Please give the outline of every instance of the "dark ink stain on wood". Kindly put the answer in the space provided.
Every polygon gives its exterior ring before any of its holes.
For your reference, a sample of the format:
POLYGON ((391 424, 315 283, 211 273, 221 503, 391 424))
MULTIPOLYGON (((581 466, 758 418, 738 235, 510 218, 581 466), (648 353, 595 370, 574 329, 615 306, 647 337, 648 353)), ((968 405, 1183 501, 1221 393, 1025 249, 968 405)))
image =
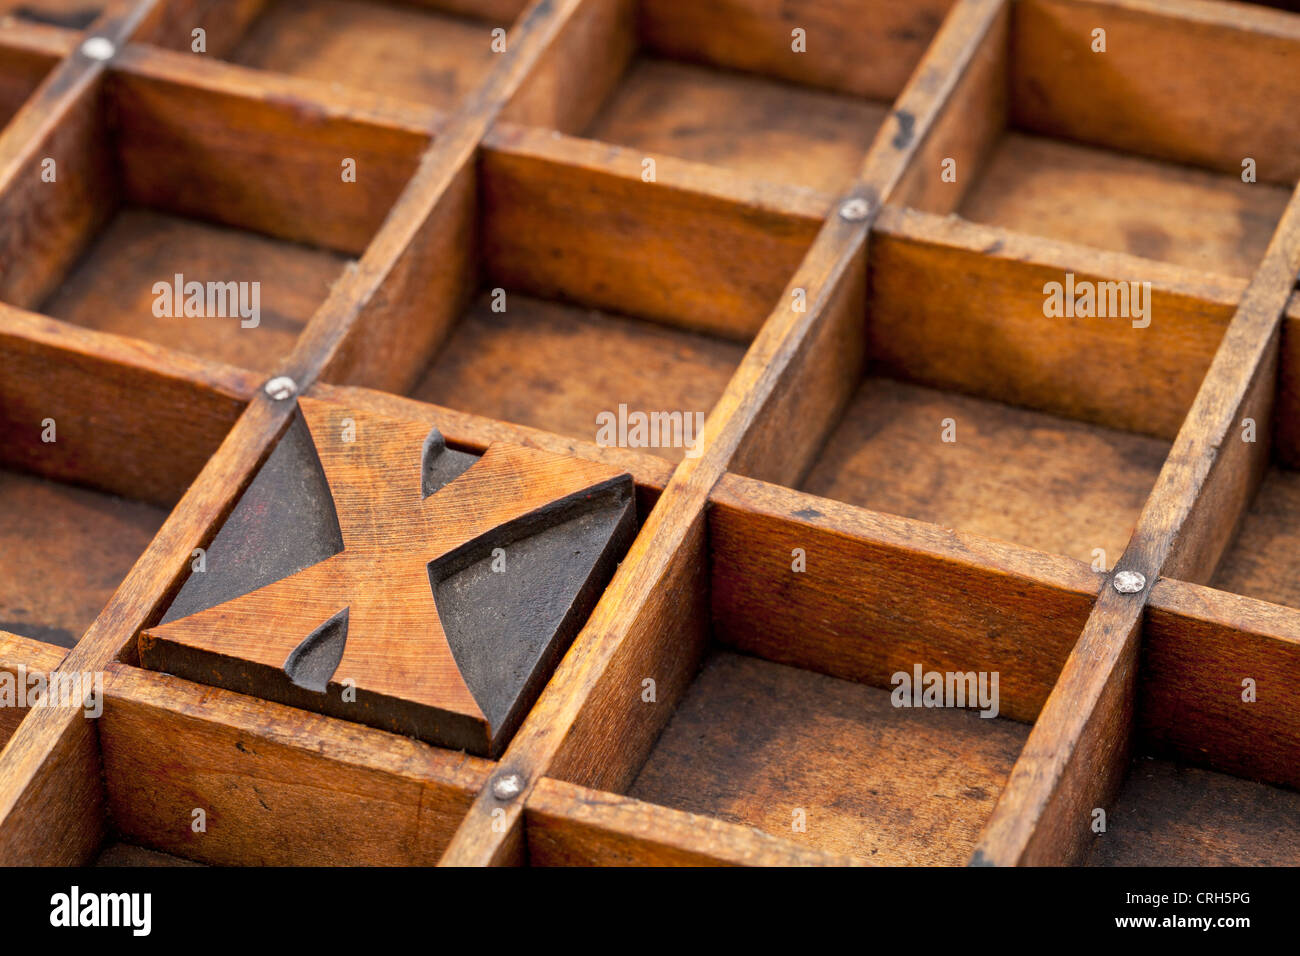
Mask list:
POLYGON ((0 621, 0 631, 7 631, 23 637, 66 648, 73 648, 78 640, 77 635, 65 628, 47 626, 21 621, 0 621))
POLYGON ((896 149, 904 149, 912 142, 915 126, 915 118, 908 110, 897 110, 894 115, 899 127, 898 131, 892 141, 892 146, 896 149))
POLYGON ((824 517, 821 512, 813 508, 802 508, 792 514, 793 517, 807 520, 824 517))
POLYGON ((96 18, 100 12, 100 8, 92 7, 62 12, 23 5, 13 8, 12 12, 17 18, 37 23, 74 30, 85 30, 96 18))

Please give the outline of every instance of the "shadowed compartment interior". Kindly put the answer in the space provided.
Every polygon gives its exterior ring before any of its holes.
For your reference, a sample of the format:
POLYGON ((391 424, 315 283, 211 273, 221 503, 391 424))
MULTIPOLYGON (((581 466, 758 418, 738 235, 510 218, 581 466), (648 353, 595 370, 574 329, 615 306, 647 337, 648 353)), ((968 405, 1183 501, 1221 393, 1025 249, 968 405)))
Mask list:
POLYGON ((1134 760, 1114 806, 1107 812, 1106 831, 1095 835, 1087 865, 1099 866, 1300 866, 1300 793, 1161 759, 1141 757, 1134 760))
POLYGON ((683 699, 628 793, 639 799, 759 828, 769 833, 878 864, 964 865, 1030 730, 1028 726, 1001 717, 985 718, 971 710, 898 708, 891 703, 892 692, 722 650, 709 658, 683 699))
MULTIPOLYGON (((220 39, 217 54, 239 65, 427 104, 450 112, 481 83, 495 61, 493 31, 506 29, 525 4, 520 0, 484 4, 367 0, 268 0, 251 6, 261 12, 249 17, 250 5, 233 1, 210 5, 206 15, 220 39)), ((189 36, 176 33, 176 48, 190 49, 189 36)))
MULTIPOLYGON (((545 92, 549 72, 543 69, 508 116, 652 156, 667 156, 715 166, 746 177, 834 194, 851 184, 874 137, 890 116, 890 105, 951 4, 944 0, 902 5, 867 2, 858 9, 845 5, 795 2, 776 9, 766 4, 674 3, 660 0, 608 3, 582 29, 572 28, 571 50, 590 56, 594 66, 583 88, 551 115, 535 113, 530 96, 545 92)), ((899 119, 899 138, 910 138, 910 116, 899 119)))
POLYGON ((146 340, 199 357, 266 373, 279 366, 295 345, 300 332, 372 236, 429 139, 421 133, 375 127, 274 95, 250 100, 217 85, 190 91, 170 73, 174 61, 153 57, 154 69, 117 73, 85 89, 65 125, 50 133, 46 149, 54 177, 38 190, 15 191, 3 199, 7 214, 30 224, 5 235, 10 250, 23 246, 22 267, 0 275, 0 300, 86 327, 146 340), (344 156, 358 165, 365 188, 343 177, 344 156))
MULTIPOLYGON (((504 312, 492 310, 493 293, 483 292, 461 318, 410 395, 417 399, 497 419, 540 428, 590 442, 598 441, 602 412, 616 415, 621 404, 634 413, 662 410, 682 413, 682 429, 698 439, 697 412, 707 417, 743 354, 743 345, 711 336, 579 306, 550 302, 519 294, 507 294, 504 312)), ((646 449, 677 462, 688 449, 670 446, 646 449)))
POLYGON ((981 113, 952 120, 963 129, 929 163, 909 171, 915 182, 937 176, 939 163, 947 163, 942 184, 927 187, 917 207, 1023 233, 1174 264, 1199 273, 1248 278, 1259 264, 1300 172, 1289 113, 1300 93, 1290 65, 1295 39, 1280 22, 1278 36, 1268 38, 1225 5, 1202 13, 1215 26, 1181 18, 1176 10, 1143 5, 1129 9, 1098 3, 1063 0, 1025 0, 1011 5, 1007 28, 994 38, 986 68, 968 74, 971 99, 985 107, 981 113), (1189 64, 1214 61, 1214 70, 1189 71, 1189 64))

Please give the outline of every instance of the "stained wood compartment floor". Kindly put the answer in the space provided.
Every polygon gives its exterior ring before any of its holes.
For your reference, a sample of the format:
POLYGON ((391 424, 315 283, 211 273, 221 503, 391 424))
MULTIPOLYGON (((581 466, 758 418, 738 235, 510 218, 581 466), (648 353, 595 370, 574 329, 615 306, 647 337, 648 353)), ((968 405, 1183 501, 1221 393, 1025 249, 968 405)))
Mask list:
MULTIPOLYGON (((459 321, 411 395, 417 399, 589 441, 598 440, 597 414, 605 411, 617 416, 620 403, 630 412, 703 412, 706 417, 743 355, 745 346, 659 324, 507 292, 505 312, 492 311, 493 295, 487 291, 476 300, 459 321)), ((683 447, 644 449, 676 462, 684 456, 683 447)))
POLYGON ((975 177, 958 210, 965 218, 1023 232, 1177 264, 1208 273, 1248 278, 1259 263, 1290 195, 1290 189, 1262 182, 1246 183, 1232 176, 1009 130, 1001 137, 975 177))
POLYGON ((1238 532, 1235 540, 1220 565, 1212 582, 1214 587, 1277 604, 1300 609, 1300 472, 1273 467, 1268 471, 1238 532))
POLYGON ((367 0, 273 0, 249 28, 228 59, 237 64, 365 90, 451 110, 480 83, 492 63, 491 32, 494 26, 510 26, 454 16, 421 4, 371 2, 367 0))
POLYGON ((301 330, 349 261, 339 254, 226 227, 129 206, 118 212, 41 307, 43 313, 91 328, 144 339, 194 355, 257 371, 272 372, 291 350, 301 330), (240 315, 156 316, 154 283, 172 283, 179 273, 187 281, 258 283, 260 314, 257 326, 244 327, 240 315))
POLYGON ((852 181, 862 157, 889 111, 888 104, 838 93, 809 89, 756 76, 644 56, 636 59, 583 134, 589 138, 730 169, 761 180, 783 182, 827 192, 839 191, 852 181))
POLYGON ((201 863, 181 857, 120 841, 107 842, 93 864, 97 867, 196 867, 206 865, 201 863))
POLYGON ((96 617, 167 516, 163 509, 100 492, 47 480, 25 473, 0 469, 0 629, 62 647, 72 647, 96 617))
POLYGON ((894 708, 888 691, 720 650, 712 654, 680 704, 628 793, 638 799, 756 827, 772 834, 879 864, 964 865, 1031 728, 1002 718, 982 718, 974 710, 894 708), (793 831, 796 809, 805 811, 807 832, 793 831))
POLYGON ((1096 834, 1087 864, 1123 866, 1300 866, 1300 793, 1159 759, 1140 757, 1135 760, 1122 790, 1108 816, 1106 833, 1096 834))
POLYGON ((865 378, 801 486, 803 491, 859 506, 977 533, 1092 563, 1096 547, 1106 551, 1108 565, 1122 552, 1169 448, 1166 442, 971 397, 876 377, 865 378), (948 418, 955 424, 955 442, 939 441, 948 418))

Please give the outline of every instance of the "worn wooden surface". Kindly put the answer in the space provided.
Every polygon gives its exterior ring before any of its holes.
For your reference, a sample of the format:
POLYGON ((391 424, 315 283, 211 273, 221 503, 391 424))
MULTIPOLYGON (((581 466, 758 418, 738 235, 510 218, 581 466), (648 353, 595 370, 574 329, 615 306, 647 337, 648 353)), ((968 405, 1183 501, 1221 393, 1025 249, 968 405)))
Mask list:
MULTIPOLYGON (((326 484, 293 504, 311 511, 270 522, 282 534, 303 534, 308 523, 337 520, 339 544, 286 564, 245 593, 208 592, 208 577, 196 581, 199 597, 177 596, 183 606, 141 635, 140 658, 144 666, 489 756, 500 752, 625 549, 633 527, 630 477, 607 466, 511 445, 493 444, 476 461, 463 456, 446 471, 425 422, 389 418, 341 405, 302 398, 299 405, 326 484), (533 548, 562 551, 572 573, 533 567, 527 563, 533 548), (476 566, 495 560, 499 549, 504 565, 477 576, 476 566)), ((215 575, 225 562, 251 561, 280 543, 265 539, 264 521, 244 517, 238 507, 229 520, 248 528, 244 542, 218 536, 211 547, 215 575)), ((254 514, 268 520, 281 498, 262 499, 262 482, 283 469, 290 487, 310 479, 311 454, 281 459, 279 448, 250 490, 254 514)))
POLYGON ((1162 760, 1135 759, 1125 785, 1107 819, 1107 831, 1093 837, 1087 864, 1097 866, 1300 866, 1300 794, 1162 760))
POLYGON ((858 390, 801 487, 823 497, 993 537, 1092 563, 1100 547, 1106 568, 1122 553, 1168 449, 1164 442, 1016 409, 1005 405, 871 377, 858 390), (952 442, 943 438, 950 422, 952 442))
POLYGON ((711 815, 692 814, 622 796, 543 778, 530 796, 526 809, 529 863, 534 866, 854 866, 855 860, 813 849, 791 839, 776 837, 752 828, 730 824, 711 815))
MULTIPOLYGON (((118 693, 98 727, 63 709, 33 709, 0 755, 0 862, 91 862, 110 838, 219 862, 848 863, 813 838, 879 858, 1006 863, 1285 859, 1294 787, 1297 638, 1285 504, 1296 457, 1296 272, 1294 180, 1299 17, 1252 5, 1162 0, 938 0, 862 13, 850 4, 553 0, 425 5, 124 0, 94 23, 100 5, 38 0, 0 31, 0 332, 3 467, 25 485, 83 486, 172 509, 60 668, 111 671, 118 693), (441 428, 454 449, 480 454, 498 440, 600 462, 633 475, 643 527, 625 562, 499 765, 470 761, 384 733, 129 668, 139 632, 154 625, 293 413, 259 389, 271 372, 291 374, 306 394, 441 428), (298 302, 280 340, 203 338, 208 329, 133 323, 107 279, 193 262, 285 273, 300 253, 337 269, 298 302), (982 767, 986 800, 950 790, 957 775, 935 769, 955 740, 934 728, 964 714, 892 711, 880 718, 891 734, 868 739, 855 704, 914 658, 1001 672, 1004 714, 1037 724, 987 762, 989 736, 959 737, 954 765, 982 767), (699 458, 594 445, 594 415, 626 401, 711 408, 699 458), (1045 317, 1042 286, 1069 273, 1091 281, 1150 281, 1152 323, 1045 317), (772 737, 784 745, 755 754, 747 686, 697 670, 711 637, 758 658, 720 657, 790 681, 772 737), (626 794, 655 780, 669 804, 709 777, 687 725, 732 742, 716 763, 752 782, 744 793, 703 785, 697 815, 626 794), (137 206, 203 234, 102 260, 137 206), (1093 537, 1111 564, 1146 572, 1148 590, 1124 597, 1089 567, 1093 537), (894 789, 876 806, 842 790, 865 752, 894 789), (546 302, 513 315, 481 312, 475 298, 497 287, 546 302), (753 792, 780 808, 802 796, 814 809, 806 835, 765 814, 753 792), (182 826, 199 794, 221 823, 199 843, 182 826), (109 64, 76 53, 85 28, 118 41, 109 64), (854 747, 828 754, 816 729, 839 719, 854 747), (1107 857, 1086 827, 1097 806, 1112 811, 1107 857), (940 444, 933 413, 956 406, 957 445, 940 444), (487 781, 508 772, 523 779, 518 799, 496 800, 487 781), (1129 752, 1172 759, 1236 778, 1128 761, 1129 752), (511 26, 505 53, 485 53, 490 23, 511 26), (60 442, 42 444, 32 421, 58 419, 60 442), (158 741, 172 733, 190 742, 181 764, 158 741), (37 182, 46 155, 59 160, 58 185, 37 182), (208 29, 208 55, 189 52, 193 25, 208 29), (339 178, 342 157, 357 158, 358 183, 339 178), (1107 30, 1107 53, 1087 48, 1096 26, 1107 30), (1257 443, 1239 441, 1244 417, 1257 421, 1257 443), (791 49, 793 27, 806 28, 807 54, 791 49), (838 215, 847 197, 864 200, 860 216, 838 215), (956 158, 957 183, 939 177, 943 159, 956 158), (807 571, 790 569, 793 548, 807 550, 807 571), (1239 180, 1248 155, 1260 181, 1239 180)), ((37 592, 72 610, 60 576, 37 592)))
POLYGON ((959 864, 965 862, 1029 730, 1003 718, 983 718, 970 711, 893 707, 889 692, 725 652, 709 659, 683 699, 628 793, 638 799, 753 826, 795 842, 881 864, 959 864))
POLYGON ((490 766, 479 758, 435 749, 413 740, 122 665, 110 667, 105 713, 100 728, 110 812, 116 831, 129 841, 204 862, 223 864, 298 865, 428 864, 435 861, 490 766), (204 828, 195 827, 200 809, 204 828))
MULTIPOLYGON (((691 417, 676 433, 683 438, 699 439, 699 422, 710 412, 745 350, 738 344, 626 317, 544 301, 506 291, 502 312, 493 310, 493 293, 482 294, 461 319, 411 394, 415 398, 488 417, 527 425, 597 443, 602 412, 618 417, 620 404, 633 413, 667 412, 691 417)), ((700 449, 666 444, 644 450, 675 461, 700 449)))

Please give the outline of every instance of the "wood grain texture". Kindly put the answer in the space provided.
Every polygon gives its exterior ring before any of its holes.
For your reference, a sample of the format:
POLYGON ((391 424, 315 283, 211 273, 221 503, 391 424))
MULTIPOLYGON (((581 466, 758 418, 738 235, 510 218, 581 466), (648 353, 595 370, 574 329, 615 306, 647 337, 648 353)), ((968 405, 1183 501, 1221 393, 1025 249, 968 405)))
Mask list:
POLYGON ((1243 282, 1066 243, 1042 240, 955 219, 887 207, 882 213, 870 249, 871 288, 868 348, 876 367, 897 378, 1169 440, 1177 434, 1245 286, 1243 282), (1143 318, 1044 316, 1045 288, 1051 281, 1064 285, 1071 274, 1079 282, 1151 283, 1143 318))
POLYGON ((548 298, 566 300, 747 342, 780 295, 815 233, 826 202, 809 196, 792 197, 780 187, 724 175, 656 156, 655 182, 643 182, 642 154, 516 127, 499 127, 492 135, 482 162, 483 251, 485 273, 492 284, 548 298), (721 191, 712 187, 732 179, 721 191))
POLYGON ((89 627, 166 518, 166 512, 154 506, 11 471, 0 471, 0 629, 69 649, 89 627))
POLYGON ((908 166, 892 198, 893 205, 947 215, 959 206, 977 170, 1005 128, 1007 115, 1007 72, 1009 9, 1008 5, 1002 8, 990 26, 975 56, 959 76, 952 94, 935 120, 914 159, 908 166), (951 166, 953 175, 945 175, 951 166))
POLYGON ((232 77, 202 58, 133 46, 123 50, 107 85, 122 194, 128 202, 352 255, 362 254, 413 173, 430 140, 427 133, 401 125, 373 121, 363 109, 341 109, 304 95, 291 83, 260 88, 247 76, 232 77), (356 181, 343 179, 343 160, 355 159, 356 181))
POLYGON ((1106 832, 1094 836, 1087 865, 1102 866, 1296 866, 1300 861, 1300 794, 1162 760, 1136 759, 1114 807, 1108 815, 1106 832))
POLYGON ((13 699, 7 699, 0 707, 0 751, 30 708, 30 702, 24 694, 21 707, 16 688, 23 685, 27 690, 33 687, 30 677, 36 674, 45 677, 59 665, 65 655, 66 651, 47 642, 36 640, 0 629, 0 671, 9 676, 0 679, 11 680, 14 693, 13 699))
POLYGON ((1122 553, 1168 449, 1164 442, 1056 418, 995 403, 870 377, 862 384, 801 487, 819 496, 1021 544, 1092 564, 1100 547, 1107 567, 1122 553), (943 440, 948 420, 953 421, 955 442, 943 440))
POLYGON ((1088 614, 1101 578, 1079 562, 1013 546, 971 534, 868 511, 728 474, 710 495, 709 526, 713 636, 719 643, 777 662, 891 690, 891 676, 921 662, 934 671, 998 671, 1001 714, 1028 723, 1037 716, 1088 614), (795 548, 803 551, 804 570, 795 571, 795 548))
POLYGON ((58 64, 59 57, 33 49, 18 47, 7 42, 0 44, 0 128, 7 124, 48 73, 58 64))
POLYGON ((636 49, 634 16, 637 0, 586 0, 564 24, 558 35, 528 75, 501 115, 503 123, 541 127, 569 134, 577 134, 588 125, 626 69, 636 49))
POLYGON ((978 168, 958 212, 970 220, 1180 265, 1204 273, 1249 278, 1261 259, 1289 196, 1289 188, 1264 182, 1242 182, 1239 174, 1205 171, 1010 131, 997 142, 986 162, 978 168))
POLYGON ((100 725, 109 808, 115 830, 131 842, 208 863, 248 865, 419 865, 435 860, 491 765, 472 756, 440 750, 406 738, 121 665, 110 666, 105 712, 100 725), (194 809, 205 810, 206 830, 194 829, 194 809))
POLYGON ((1148 583, 1138 594, 1122 594, 1105 586, 981 838, 973 860, 1001 864, 1076 861, 1084 851, 1092 810, 1107 803, 1117 791, 1126 762, 1134 712, 1139 635, 1145 605, 1158 575, 1208 579, 1247 505, 1265 457, 1259 444, 1240 441, 1241 419, 1268 413, 1274 388, 1281 322, 1300 268, 1300 190, 1292 198, 1260 266, 1249 283, 1116 570, 1137 570, 1148 583))
POLYGON ((1244 156, 1256 159, 1260 181, 1290 185, 1300 178, 1300 160, 1294 149, 1300 77, 1292 67, 1300 45, 1300 23, 1294 17, 1252 5, 1232 6, 1195 0, 1175 4, 1157 0, 1034 0, 1015 4, 1012 24, 1011 117, 1014 125, 1036 132, 1240 175, 1244 156), (1092 30, 1099 26, 1108 32, 1105 54, 1091 52, 1092 30))
MULTIPOLYGON (((43 708, 30 712, 0 754, 0 862, 69 863, 88 861, 102 842, 106 823, 97 744, 93 728, 72 708, 43 708)), ((71 673, 96 673, 116 658, 134 658, 134 637, 174 592, 194 549, 206 542, 218 518, 226 512, 279 431, 287 424, 287 412, 260 398, 249 407, 187 491, 94 623, 60 666, 71 673)))
POLYGON ((515 22, 507 38, 507 52, 499 56, 483 82, 446 122, 359 263, 335 288, 301 342, 302 355, 320 357, 316 372, 329 381, 406 391, 424 367, 477 284, 477 156, 486 132, 582 4, 579 0, 534 0, 515 22), (431 320, 428 303, 436 306, 431 320))
POLYGON ((105 102, 100 78, 68 74, 68 66, 51 74, 0 136, 0 238, 0 300, 31 309, 50 293, 112 213, 117 201, 113 162, 104 124, 105 102), (54 160, 55 182, 45 182, 46 158, 54 160))
POLYGON ((350 0, 271 0, 231 52, 230 59, 237 64, 376 92, 388 96, 431 104, 448 111, 479 85, 492 64, 492 29, 509 26, 509 20, 471 20, 417 4, 357 2, 350 0))
POLYGON ((1300 608, 1300 526, 1296 523, 1300 514, 1300 473, 1272 467, 1267 473, 1246 514, 1233 542, 1213 578, 1215 588, 1294 608, 1300 608))
MULTIPOLYGON (((140 636, 140 660, 148 667, 486 755, 498 753, 539 689, 602 583, 585 581, 577 594, 536 594, 510 575, 510 553, 520 555, 524 540, 560 522, 618 505, 600 543, 575 535, 566 554, 570 563, 589 562, 592 577, 607 576, 631 533, 630 478, 607 466, 510 445, 494 444, 465 472, 426 496, 422 455, 431 431, 425 423, 386 418, 351 408, 303 398, 299 405, 321 465, 341 532, 342 551, 263 586, 154 626, 140 636), (467 658, 488 635, 475 633, 457 643, 450 606, 434 604, 446 561, 493 556, 492 544, 501 547, 508 558, 499 588, 526 602, 518 610, 504 604, 507 621, 514 611, 526 617, 515 628, 563 612, 535 656, 523 659, 496 645, 480 653, 501 653, 500 672, 485 668, 493 683, 470 686, 471 676, 486 671, 481 662, 467 658), (327 667, 303 681, 293 674, 289 663, 297 653, 310 653, 306 639, 334 620, 341 620, 342 635, 327 667)), ((502 602, 491 587, 473 599, 502 602)))
MULTIPOLYGON (((634 681, 648 674, 637 662, 672 660, 670 693, 658 697, 665 704, 675 703, 704 646, 690 589, 704 579, 703 516, 710 490, 734 459, 756 474, 770 474, 783 455, 785 434, 751 431, 755 421, 781 422, 790 409, 802 407, 816 425, 831 421, 851 382, 848 378, 822 384, 808 396, 795 387, 805 370, 824 366, 826 349, 841 341, 832 332, 864 276, 866 233, 882 198, 887 200, 916 149, 916 136, 901 137, 886 124, 861 167, 862 178, 850 194, 867 204, 864 221, 828 218, 756 338, 706 425, 704 455, 681 462, 595 612, 504 757, 503 768, 522 777, 523 800, 548 768, 571 782, 611 787, 592 778, 623 779, 666 718, 665 707, 645 715, 634 681), (605 728, 611 719, 632 731, 633 746, 620 750, 605 728), (793 312, 788 304, 794 288, 805 290, 807 312, 793 312), (690 635, 669 645, 665 635, 690 635), (601 765, 617 754, 609 770, 601 765)), ((922 138, 1002 5, 972 0, 958 4, 902 97, 915 134, 922 138)), ((521 800, 504 806, 485 793, 476 800, 440 865, 497 865, 521 860, 524 851, 521 800)))
MULTIPOLYGON (((298 335, 345 268, 347 260, 338 254, 132 207, 121 210, 96 237, 90 249, 41 307, 43 313, 84 326, 119 335, 142 338, 188 354, 259 372, 274 372, 291 352, 298 335), (171 290, 178 274, 184 282, 257 284, 258 315, 243 316, 238 304, 252 305, 251 292, 230 300, 226 315, 157 314, 155 284, 162 281, 171 290)), ((166 292, 167 312, 174 312, 174 294, 166 292)))
POLYGON ((793 82, 884 100, 895 97, 922 58, 952 4, 951 0, 928 0, 909 4, 873 3, 866 17, 858 4, 844 0, 821 2, 802 0, 782 3, 727 0, 701 0, 685 7, 670 0, 643 0, 639 6, 639 30, 645 45, 663 55, 777 77, 793 82), (793 52, 791 31, 795 28, 806 31, 807 53, 793 52))
MULTIPOLYGON (((600 440, 601 413, 617 416, 621 405, 633 413, 678 413, 682 424, 673 435, 682 442, 700 437, 695 415, 702 421, 718 399, 745 350, 738 344, 651 323, 507 293, 504 311, 493 311, 493 293, 484 293, 471 306, 411 393, 412 397, 479 415, 518 423, 592 442, 600 440)), ((656 435, 647 451, 678 462, 686 453, 699 454, 699 446, 672 445, 656 435)))
POLYGON ((889 692, 729 653, 712 656, 682 701, 629 792, 632 797, 759 828, 786 839, 879 864, 935 865, 964 862, 1029 730, 1021 724, 962 711, 894 708, 889 692), (796 809, 805 812, 806 832, 793 831, 796 809))
POLYGON ((0 459, 17 469, 170 507, 180 498, 231 429, 258 383, 248 373, 189 358, 157 346, 85 329, 0 305, 0 353, 6 370, 0 384, 0 459), (46 419, 53 419, 55 442, 42 441, 46 419))
POLYGON ((830 854, 750 828, 727 823, 715 818, 680 811, 543 777, 530 795, 526 810, 529 864, 535 866, 850 866, 856 863, 852 858, 830 854))
POLYGON ((1143 749, 1194 764, 1300 790, 1300 718, 1295 689, 1300 671, 1300 612, 1172 579, 1163 579, 1152 588, 1142 660, 1138 723, 1143 749))
POLYGON ((145 867, 191 867, 204 865, 187 859, 121 842, 110 842, 102 849, 94 862, 94 867, 128 867, 132 868, 145 867))
POLYGON ((582 135, 654 154, 662 154, 723 167, 755 179, 785 183, 836 194, 851 184, 875 133, 889 112, 885 103, 816 90, 810 90, 742 74, 734 74, 666 60, 642 57, 636 60, 582 135))
POLYGON ((673 466, 663 458, 646 450, 602 446, 549 432, 372 390, 316 383, 309 392, 309 397, 360 408, 391 417, 423 421, 441 431, 449 447, 481 454, 493 442, 505 442, 604 463, 632 475, 641 496, 638 500, 638 514, 648 514, 671 475, 673 466))

